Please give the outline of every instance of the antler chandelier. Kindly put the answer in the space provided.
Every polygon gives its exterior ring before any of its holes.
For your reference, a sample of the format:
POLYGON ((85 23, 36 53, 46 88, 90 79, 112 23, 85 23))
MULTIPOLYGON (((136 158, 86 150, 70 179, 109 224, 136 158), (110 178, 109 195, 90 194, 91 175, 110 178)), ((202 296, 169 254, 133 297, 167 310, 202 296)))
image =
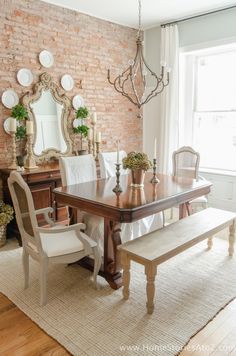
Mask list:
POLYGON ((145 60, 143 53, 143 43, 141 25, 141 0, 138 0, 139 18, 139 25, 137 35, 137 49, 136 54, 134 60, 129 60, 129 66, 122 74, 117 76, 113 82, 110 78, 110 69, 108 69, 107 76, 108 82, 113 85, 116 91, 124 96, 140 109, 144 104, 148 103, 151 99, 163 91, 165 87, 169 84, 169 68, 165 72, 165 63, 162 63, 161 68, 161 73, 159 77, 151 70, 145 60), (147 93, 146 86, 146 80, 147 76, 155 80, 154 88, 147 93))

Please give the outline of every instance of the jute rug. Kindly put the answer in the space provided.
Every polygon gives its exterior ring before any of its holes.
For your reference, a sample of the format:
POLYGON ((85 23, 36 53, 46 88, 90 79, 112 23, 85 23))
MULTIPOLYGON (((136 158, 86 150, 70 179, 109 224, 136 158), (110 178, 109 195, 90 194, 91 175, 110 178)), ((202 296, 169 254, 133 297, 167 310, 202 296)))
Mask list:
POLYGON ((74 355, 84 356, 147 355, 176 355, 195 333, 203 327, 231 300, 236 296, 236 256, 230 259, 227 255, 227 245, 226 241, 215 239, 212 251, 206 251, 206 241, 159 266, 156 284, 155 311, 151 316, 146 314, 145 278, 142 267, 135 264, 132 265, 131 294, 129 301, 122 301, 122 290, 114 291, 102 278, 98 278, 102 289, 96 291, 90 283, 90 272, 76 265, 67 267, 58 265, 50 267, 48 286, 49 301, 45 307, 39 307, 38 265, 31 260, 30 268, 31 274, 30 288, 26 291, 22 290, 23 282, 23 276, 21 262, 21 249, 11 242, 0 251, 0 291, 12 300, 15 304, 47 333, 53 337, 74 355))

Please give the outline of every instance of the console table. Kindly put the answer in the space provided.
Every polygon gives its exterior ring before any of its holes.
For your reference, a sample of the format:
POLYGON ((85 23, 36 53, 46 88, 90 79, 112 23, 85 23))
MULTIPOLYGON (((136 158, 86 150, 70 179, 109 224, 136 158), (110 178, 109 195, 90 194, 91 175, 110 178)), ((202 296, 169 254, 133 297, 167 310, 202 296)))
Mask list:
MULTIPOLYGON (((29 186, 32 193, 33 198, 35 206, 35 209, 38 209, 50 206, 54 209, 53 215, 53 219, 57 221, 64 221, 68 219, 68 215, 66 207, 62 205, 55 202, 53 190, 56 188, 61 187, 61 178, 60 173, 59 166, 57 162, 53 162, 53 163, 41 165, 37 169, 29 170, 25 170, 24 172, 20 172, 22 176, 29 186)), ((12 201, 8 187, 7 180, 12 170, 6 169, 0 169, 1 178, 2 180, 3 198, 4 202, 12 205, 12 201)), ((15 236, 21 246, 21 239, 20 235, 15 219, 8 225, 7 232, 7 236, 15 236)), ((40 215, 38 221, 40 225, 46 224, 43 219, 43 215, 40 215)))

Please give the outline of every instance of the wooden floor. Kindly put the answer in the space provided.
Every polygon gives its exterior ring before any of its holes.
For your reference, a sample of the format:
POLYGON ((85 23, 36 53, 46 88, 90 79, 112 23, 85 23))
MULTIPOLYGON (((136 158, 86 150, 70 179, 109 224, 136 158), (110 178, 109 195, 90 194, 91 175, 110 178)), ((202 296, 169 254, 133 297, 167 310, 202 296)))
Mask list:
POLYGON ((0 356, 58 356, 71 355, 63 347, 45 333, 30 319, 7 298, 0 293, 0 356))
MULTIPOLYGON (((7 298, 0 293, 0 356, 58 356, 71 355, 67 351, 54 340, 45 333, 7 298)), ((232 356, 236 356, 236 300, 227 306, 224 310, 219 313, 217 317, 192 339, 185 350, 181 354, 181 356, 224 356, 228 355, 232 356)))

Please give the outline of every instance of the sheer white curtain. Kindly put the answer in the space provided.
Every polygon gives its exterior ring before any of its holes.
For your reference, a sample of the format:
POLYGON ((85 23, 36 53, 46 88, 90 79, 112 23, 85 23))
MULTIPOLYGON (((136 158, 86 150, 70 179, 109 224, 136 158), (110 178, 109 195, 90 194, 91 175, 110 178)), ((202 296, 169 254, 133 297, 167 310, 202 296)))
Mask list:
POLYGON ((179 89, 179 67, 178 63, 179 55, 179 44, 178 29, 177 25, 170 25, 161 28, 161 64, 166 66, 165 70, 170 72, 170 81, 168 86, 166 87, 161 95, 161 106, 159 142, 159 155, 158 160, 160 172, 167 173, 171 173, 172 169, 172 153, 178 146, 178 132, 179 128, 178 117, 179 89))

